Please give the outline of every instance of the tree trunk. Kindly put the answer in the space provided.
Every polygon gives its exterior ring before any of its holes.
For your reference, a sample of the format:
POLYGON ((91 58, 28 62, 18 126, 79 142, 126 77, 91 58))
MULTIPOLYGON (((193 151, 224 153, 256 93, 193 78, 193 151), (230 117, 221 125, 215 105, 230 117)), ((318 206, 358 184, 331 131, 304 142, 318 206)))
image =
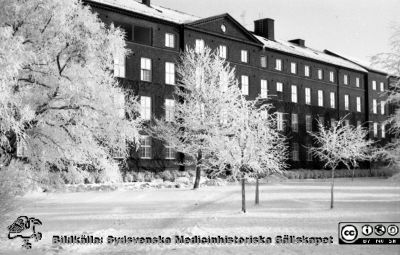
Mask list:
POLYGON ((243 176, 242 181, 242 210, 245 214, 246 213, 246 209, 245 194, 245 179, 243 176))
POLYGON ((332 173, 331 188, 331 203, 330 208, 333 209, 334 205, 334 183, 335 169, 332 169, 332 173))
POLYGON ((256 180, 256 184, 255 197, 255 204, 258 205, 259 205, 259 179, 257 176, 256 180))
POLYGON ((199 150, 197 156, 196 173, 196 175, 193 189, 198 189, 199 187, 201 175, 201 167, 200 163, 201 165, 202 154, 201 150, 199 150))

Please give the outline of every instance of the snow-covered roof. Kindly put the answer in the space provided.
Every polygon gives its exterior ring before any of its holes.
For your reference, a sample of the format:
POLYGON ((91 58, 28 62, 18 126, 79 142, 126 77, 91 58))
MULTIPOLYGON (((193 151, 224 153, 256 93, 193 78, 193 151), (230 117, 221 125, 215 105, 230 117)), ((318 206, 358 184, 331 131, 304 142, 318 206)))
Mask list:
POLYGON ((347 68, 363 72, 367 72, 367 70, 358 65, 344 59, 327 54, 323 52, 306 47, 299 46, 295 44, 286 41, 276 40, 275 41, 269 40, 261 36, 255 35, 257 39, 261 41, 264 45, 264 47, 296 55, 324 62, 330 64, 347 68))
POLYGON ((347 54, 343 54, 337 51, 325 50, 328 54, 337 55, 337 56, 352 62, 368 70, 375 72, 386 74, 386 71, 380 70, 372 66, 372 64, 368 62, 358 59, 356 57, 345 55, 347 54))
POLYGON ((200 19, 199 17, 178 11, 159 6, 151 4, 150 7, 134 0, 89 0, 92 2, 106 5, 126 10, 138 13, 156 18, 163 20, 169 21, 175 23, 181 24, 194 21, 200 19))

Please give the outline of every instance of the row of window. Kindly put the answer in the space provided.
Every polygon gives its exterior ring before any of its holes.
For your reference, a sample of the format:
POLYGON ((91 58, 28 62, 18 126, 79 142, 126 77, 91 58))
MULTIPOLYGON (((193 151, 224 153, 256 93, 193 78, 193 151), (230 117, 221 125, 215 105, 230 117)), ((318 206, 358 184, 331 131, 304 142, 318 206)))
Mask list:
MULTIPOLYGON (((152 97, 145 96, 141 96, 140 99, 140 112, 142 119, 146 120, 150 120, 152 115, 151 98, 152 97)), ((168 121, 174 121, 175 117, 175 100, 171 99, 165 99, 165 105, 164 103, 165 113, 165 120, 168 121)))
MULTIPOLYGON (((152 157, 152 140, 150 136, 141 136, 140 144, 140 148, 139 152, 140 158, 145 159, 151 159, 152 157)), ((176 157, 176 150, 171 146, 166 145, 165 147, 165 151, 164 153, 165 159, 170 160, 174 160, 176 157)))

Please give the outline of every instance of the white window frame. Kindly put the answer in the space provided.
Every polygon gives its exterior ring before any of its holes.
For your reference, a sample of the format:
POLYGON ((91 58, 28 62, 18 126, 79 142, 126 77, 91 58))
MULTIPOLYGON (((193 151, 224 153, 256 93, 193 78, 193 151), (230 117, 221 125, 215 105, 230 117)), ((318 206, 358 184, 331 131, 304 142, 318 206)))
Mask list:
POLYGON ((297 143, 293 143, 292 154, 292 160, 295 161, 299 161, 299 144, 297 143))
POLYGON ((344 107, 346 111, 349 111, 350 109, 349 95, 347 94, 345 94, 344 97, 344 107))
POLYGON ((150 120, 151 118, 151 112, 152 114, 151 107, 151 97, 145 96, 141 96, 140 99, 140 103, 141 109, 140 107, 141 118, 145 120, 150 120))
POLYGON ((165 99, 165 120, 171 122, 173 122, 175 119, 175 100, 173 99, 165 99))
POLYGON ((311 105, 311 89, 309 88, 305 88, 305 104, 310 105, 311 105))
POLYGON ((276 88, 277 92, 283 92, 283 83, 281 82, 276 82, 276 88))
POLYGON ((151 82, 152 80, 152 60, 149 58, 141 58, 141 81, 151 82))
POLYGON ((306 77, 310 77, 310 66, 306 65, 304 67, 304 74, 306 77))
POLYGON ((377 100, 375 99, 372 100, 373 106, 373 113, 376 114, 377 114, 377 100))
POLYGON ((291 102, 296 103, 298 103, 298 99, 297 86, 295 85, 291 85, 291 102))
POLYGON ((356 97, 356 110, 357 112, 361 112, 361 97, 356 97))
POLYGON ((246 50, 241 50, 241 62, 246 63, 248 63, 249 62, 248 51, 246 50))
POLYGON ((267 56, 261 56, 260 59, 260 64, 262 68, 267 68, 267 62, 268 64, 267 56))
POLYGON ((268 81, 264 79, 261 79, 260 84, 260 97, 263 98, 267 98, 268 96, 268 81))
POLYGON ((324 102, 323 98, 324 100, 324 95, 322 90, 318 90, 318 105, 319 107, 323 107, 324 106, 324 102))
POLYGON ((291 116, 292 132, 296 132, 297 134, 298 130, 298 114, 296 113, 292 113, 291 116))
POLYGON ((312 130, 312 117, 311 115, 307 115, 305 116, 306 126, 306 131, 307 131, 311 132, 312 130))
POLYGON ((115 53, 114 56, 114 77, 126 78, 126 59, 124 55, 122 54, 115 53))
POLYGON ((375 83, 377 83, 374 79, 372 82, 372 88, 373 90, 377 90, 377 84, 375 83))
POLYGON ((174 147, 173 146, 165 145, 165 159, 168 160, 175 160, 176 158, 176 151, 174 147))
POLYGON ((243 95, 249 95, 249 76, 245 75, 241 75, 241 90, 243 95))
POLYGON ((356 87, 360 87, 360 78, 358 77, 356 77, 356 87))
POLYGON ((384 83, 382 82, 380 82, 380 91, 383 92, 384 90, 384 83))
POLYGON ((196 39, 195 42, 195 53, 199 54, 202 53, 205 47, 205 43, 203 39, 196 39))
POLYGON ((223 59, 227 59, 227 46, 225 45, 219 45, 219 57, 223 59))
POLYGON ((282 59, 277 58, 275 62, 275 70, 282 71, 282 59))
POLYGON ((335 109, 336 107, 336 103, 335 92, 330 92, 330 108, 335 109))
POLYGON ((385 101, 381 101, 381 115, 384 115, 385 113, 385 104, 386 106, 385 101))
POLYGON ((282 131, 284 130, 284 126, 283 113, 281 112, 276 112, 277 128, 278 131, 282 131))
POLYGON ((165 47, 171 48, 175 48, 175 35, 171 33, 165 33, 165 47))
POLYGON ((149 136, 141 136, 140 145, 140 158, 143 159, 151 159, 152 155, 151 156, 152 144, 151 137, 149 136))
POLYGON ((293 74, 297 74, 297 63, 295 62, 291 62, 291 73, 293 74))
POLYGON ((374 137, 377 137, 378 135, 378 124, 379 123, 375 122, 373 124, 373 131, 374 137))
POLYGON ((345 85, 348 85, 349 83, 349 78, 347 74, 344 74, 343 81, 345 85))
POLYGON ((317 70, 318 78, 319 80, 323 80, 323 70, 319 68, 317 70))
POLYGON ((382 138, 386 138, 386 128, 384 123, 382 123, 381 126, 381 136, 382 138))
POLYGON ((330 71, 330 82, 334 82, 334 72, 332 71, 330 71))
POLYGON ((175 63, 169 62, 165 62, 165 83, 169 85, 175 85, 175 63))

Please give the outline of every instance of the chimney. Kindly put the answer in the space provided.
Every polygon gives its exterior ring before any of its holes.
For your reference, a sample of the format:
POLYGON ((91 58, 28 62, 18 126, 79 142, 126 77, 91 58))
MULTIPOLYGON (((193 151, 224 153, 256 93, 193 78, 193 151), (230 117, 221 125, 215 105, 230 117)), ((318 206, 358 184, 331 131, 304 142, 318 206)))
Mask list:
POLYGON ((150 6, 150 2, 152 1, 148 0, 142 0, 142 4, 147 5, 149 8, 150 6))
POLYGON ((270 40, 274 40, 275 39, 274 34, 274 20, 269 18, 264 18, 266 19, 262 19, 254 21, 255 27, 255 31, 253 32, 257 35, 262 36, 270 40))
POLYGON ((289 42, 297 45, 303 47, 305 47, 305 40, 301 39, 292 39, 294 40, 289 40, 289 42))

